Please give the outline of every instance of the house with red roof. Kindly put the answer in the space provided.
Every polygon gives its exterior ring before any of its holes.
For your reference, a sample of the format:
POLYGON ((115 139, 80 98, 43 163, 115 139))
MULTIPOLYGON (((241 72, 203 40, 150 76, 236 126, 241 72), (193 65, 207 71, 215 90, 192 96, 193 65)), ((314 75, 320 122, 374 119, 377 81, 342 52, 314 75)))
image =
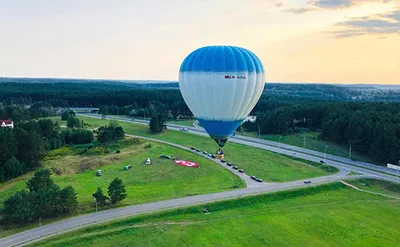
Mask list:
POLYGON ((0 120, 0 126, 3 127, 9 127, 13 128, 14 126, 13 121, 11 120, 0 120))

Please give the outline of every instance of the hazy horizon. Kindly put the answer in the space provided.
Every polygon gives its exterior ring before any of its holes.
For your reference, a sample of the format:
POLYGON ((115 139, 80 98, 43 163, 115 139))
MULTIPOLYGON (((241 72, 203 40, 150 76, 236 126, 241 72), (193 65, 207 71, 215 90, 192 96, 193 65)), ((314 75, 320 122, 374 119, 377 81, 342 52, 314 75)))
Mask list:
POLYGON ((195 49, 207 45, 222 44, 246 47, 257 55, 265 65, 267 82, 286 83, 352 84, 375 84, 396 85, 400 83, 400 4, 398 0, 223 0, 218 1, 204 0, 172 0, 167 2, 130 0, 104 1, 81 0, 61 1, 40 0, 33 2, 18 0, 5 0, 0 2, 0 48, 0 77, 10 77, 115 80, 138 80, 177 81, 179 68, 184 58, 195 49))

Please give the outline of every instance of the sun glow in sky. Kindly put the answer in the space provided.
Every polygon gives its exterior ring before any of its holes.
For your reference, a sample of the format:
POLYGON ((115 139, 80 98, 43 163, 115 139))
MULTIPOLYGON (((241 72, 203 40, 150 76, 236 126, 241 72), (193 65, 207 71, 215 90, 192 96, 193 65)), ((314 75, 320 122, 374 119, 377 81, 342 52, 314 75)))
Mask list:
POLYGON ((264 63, 267 81, 276 82, 361 83, 400 84, 400 0, 167 0, 117 0, 113 1, 103 0, 0 0, 0 77, 39 77, 94 78, 140 80, 177 80, 180 64, 191 51, 204 45, 225 44, 245 47, 257 54, 264 63))

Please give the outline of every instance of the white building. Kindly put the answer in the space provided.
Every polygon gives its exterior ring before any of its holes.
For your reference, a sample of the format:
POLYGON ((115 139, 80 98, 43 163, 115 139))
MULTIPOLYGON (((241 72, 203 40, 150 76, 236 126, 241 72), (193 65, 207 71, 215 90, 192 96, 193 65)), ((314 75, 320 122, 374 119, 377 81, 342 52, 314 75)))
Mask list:
POLYGON ((3 127, 9 127, 13 128, 14 127, 13 122, 12 120, 0 120, 0 126, 3 127))

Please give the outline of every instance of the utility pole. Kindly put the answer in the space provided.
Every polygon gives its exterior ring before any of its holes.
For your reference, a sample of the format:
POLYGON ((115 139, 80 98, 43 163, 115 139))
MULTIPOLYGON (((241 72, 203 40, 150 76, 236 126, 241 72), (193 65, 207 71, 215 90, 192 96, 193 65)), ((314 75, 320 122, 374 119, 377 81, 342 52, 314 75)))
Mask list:
POLYGON ((259 124, 257 124, 258 130, 258 137, 260 140, 260 128, 259 124))
POLYGON ((303 148, 305 148, 306 144, 306 136, 304 134, 303 139, 304 137, 303 144, 303 148))
POLYGON ((97 203, 97 199, 94 197, 93 197, 95 201, 96 209, 96 214, 98 210, 97 203))
POLYGON ((280 148, 280 144, 282 136, 280 136, 278 144, 278 148, 280 148))

